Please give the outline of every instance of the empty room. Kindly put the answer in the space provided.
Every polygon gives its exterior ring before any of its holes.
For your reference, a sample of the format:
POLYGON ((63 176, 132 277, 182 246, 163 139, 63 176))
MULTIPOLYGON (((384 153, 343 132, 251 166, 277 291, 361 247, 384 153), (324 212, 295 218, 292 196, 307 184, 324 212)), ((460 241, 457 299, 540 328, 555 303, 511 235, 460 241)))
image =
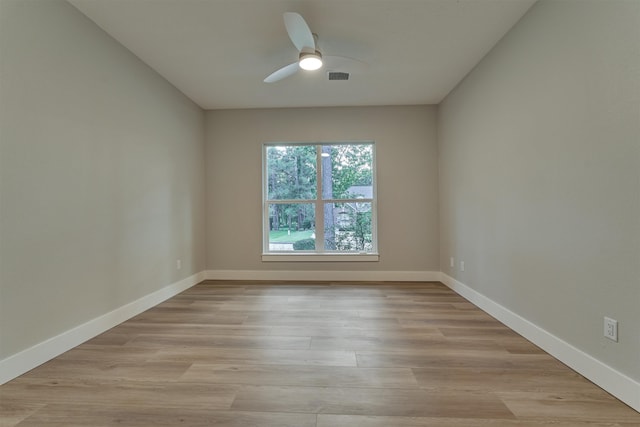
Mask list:
POLYGON ((151 426, 155 425, 297 427, 539 426, 639 426, 640 417, 640 0, 0 0, 0 426, 151 426))

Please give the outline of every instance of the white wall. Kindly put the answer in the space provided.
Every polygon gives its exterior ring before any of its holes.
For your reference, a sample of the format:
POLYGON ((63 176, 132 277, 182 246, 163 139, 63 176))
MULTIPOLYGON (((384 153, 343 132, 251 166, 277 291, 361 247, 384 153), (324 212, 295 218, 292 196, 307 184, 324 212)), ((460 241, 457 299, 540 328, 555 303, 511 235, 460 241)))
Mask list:
POLYGON ((206 155, 207 163, 207 268, 211 270, 256 271, 278 270, 369 271, 418 272, 438 271, 437 164, 435 116, 435 107, 423 106, 399 107, 327 108, 211 111, 207 113, 206 155), (379 262, 355 263, 298 263, 262 262, 261 155, 263 142, 286 141, 342 141, 348 140, 373 140, 376 144, 377 167, 378 211, 379 262))
POLYGON ((440 105, 438 115, 440 170, 441 263, 442 271, 560 339, 638 382, 640 375, 640 1, 539 1, 460 85, 440 105), (603 319, 605 315, 619 320, 619 343, 603 338, 603 319), (451 255, 467 264, 464 273, 448 267, 451 255))
POLYGON ((204 269, 204 114, 199 108, 70 5, 62 0, 1 0, 0 5, 0 150, 0 361, 19 352, 204 269), (182 258, 182 270, 176 271, 177 258, 182 258))

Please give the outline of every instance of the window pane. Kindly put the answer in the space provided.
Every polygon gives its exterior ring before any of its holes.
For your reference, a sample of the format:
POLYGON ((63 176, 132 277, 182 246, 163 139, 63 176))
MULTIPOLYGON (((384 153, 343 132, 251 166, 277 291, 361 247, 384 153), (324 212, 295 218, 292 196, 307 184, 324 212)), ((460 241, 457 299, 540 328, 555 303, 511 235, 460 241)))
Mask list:
POLYGON ((333 250, 347 252, 371 252, 373 249, 372 241, 373 237, 372 232, 372 204, 368 202, 364 203, 324 203, 324 226, 325 230, 324 241, 326 250, 333 250))
POLYGON ((297 203, 293 204, 269 204, 269 251, 294 251, 315 250, 315 205, 312 203, 297 203))
POLYGON ((373 149, 372 144, 338 144, 322 146, 322 196, 324 200, 331 199, 358 198, 373 199, 373 149))
POLYGON ((312 145, 292 145, 288 146, 266 146, 267 162, 267 175, 268 183, 267 194, 268 200, 282 200, 315 199, 317 195, 316 186, 316 147, 312 145))

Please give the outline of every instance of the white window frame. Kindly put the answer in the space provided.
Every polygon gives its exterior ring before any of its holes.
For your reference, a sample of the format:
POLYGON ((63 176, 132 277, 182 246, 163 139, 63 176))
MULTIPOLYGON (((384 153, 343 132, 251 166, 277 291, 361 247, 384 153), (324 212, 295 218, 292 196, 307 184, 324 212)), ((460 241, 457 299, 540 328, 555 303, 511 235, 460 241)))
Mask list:
POLYGON ((294 262, 298 261, 305 262, 338 262, 342 261, 351 262, 372 262, 379 261, 377 230, 377 204, 376 145, 374 141, 335 141, 333 142, 269 142, 263 144, 262 155, 262 194, 263 218, 262 222, 263 238, 262 261, 294 262), (365 144, 372 146, 372 198, 346 199, 322 199, 322 146, 331 145, 356 145, 365 144), (274 200, 268 200, 267 148, 277 146, 291 146, 294 145, 312 145, 316 147, 316 199, 274 200), (371 203, 372 250, 365 252, 350 252, 324 249, 324 239, 317 236, 324 236, 324 203, 371 203), (315 221, 316 249, 307 251, 275 251, 269 249, 269 204, 296 204, 298 203, 313 203, 315 207, 315 221))

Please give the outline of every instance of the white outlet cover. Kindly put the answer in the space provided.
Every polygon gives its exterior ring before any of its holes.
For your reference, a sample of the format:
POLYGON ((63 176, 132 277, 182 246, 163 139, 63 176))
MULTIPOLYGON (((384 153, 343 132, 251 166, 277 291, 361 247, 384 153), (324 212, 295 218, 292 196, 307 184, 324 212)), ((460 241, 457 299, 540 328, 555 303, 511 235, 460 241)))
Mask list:
POLYGON ((616 342, 618 341, 618 322, 614 319, 609 318, 604 316, 604 336, 607 338, 612 340, 616 342))

